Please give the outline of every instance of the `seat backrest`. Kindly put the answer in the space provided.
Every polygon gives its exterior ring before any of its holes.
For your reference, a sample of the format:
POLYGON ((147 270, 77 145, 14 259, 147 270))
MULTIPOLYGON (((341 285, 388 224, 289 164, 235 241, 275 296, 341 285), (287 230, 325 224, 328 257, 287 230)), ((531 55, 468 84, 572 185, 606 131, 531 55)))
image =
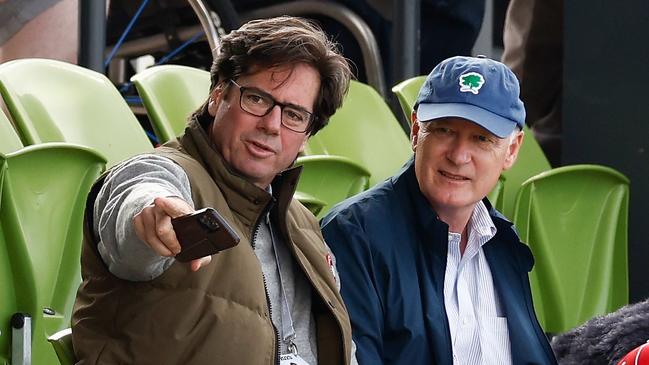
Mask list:
MULTIPOLYGON (((59 143, 47 143, 27 147, 16 152, 3 156, 4 175, 0 205, 0 234, 0 263, 5 262, 0 269, 1 281, 7 280, 8 286, 2 285, 2 291, 11 290, 13 295, 3 295, 3 304, 0 308, 2 323, 0 341, 4 341, 9 332, 6 327, 6 317, 17 311, 27 313, 33 318, 32 360, 34 364, 53 364, 56 360, 54 352, 46 340, 47 336, 61 329, 69 326, 72 307, 80 279, 80 256, 82 232, 82 221, 86 197, 92 184, 105 168, 105 159, 88 147, 59 143)), ((0 342, 0 358, 4 356, 5 344, 0 342)))
POLYGON ((16 151, 23 147, 22 143, 12 124, 5 114, 1 109, 0 112, 0 153, 4 154, 16 151))
POLYGON ((627 244, 627 225, 629 190, 627 178, 615 170, 603 166, 587 165, 574 165, 554 169, 538 175, 524 182, 517 196, 513 218, 522 240, 528 243, 535 257, 535 267, 530 275, 530 279, 537 315, 546 332, 559 333, 574 327, 595 316, 611 312, 628 302, 627 244))
POLYGON ((92 147, 107 158, 109 166, 136 154, 150 151, 153 147, 139 123, 118 91, 104 75, 75 65, 54 60, 40 59, 21 59, 0 64, 0 90, 25 146, 46 142, 66 142, 92 147))
POLYGON ((297 190, 326 203, 316 215, 322 217, 335 204, 351 196, 361 192, 368 188, 370 175, 369 171, 363 167, 347 158, 341 156, 323 155, 314 155, 297 158, 296 165, 304 167, 298 183, 297 190))
MULTIPOLYGON (((551 166, 534 136, 531 130, 526 126, 522 129, 525 133, 524 142, 519 151, 517 161, 513 167, 503 173, 503 194, 500 195, 502 202, 499 209, 505 216, 511 217, 513 213, 515 197, 520 186, 525 180, 539 173, 549 170, 551 166)), ((426 76, 418 76, 403 81, 392 88, 392 91, 396 94, 407 120, 411 122, 411 114, 419 91, 425 80, 426 76)))
POLYGON ((392 87, 392 92, 396 95, 407 121, 411 124, 411 114, 419 92, 427 76, 423 75, 421 76, 417 76, 403 81, 392 87))
POLYGON ((371 173, 370 180, 370 187, 395 174, 412 154, 409 139, 387 105, 377 92, 369 86, 356 81, 351 81, 349 91, 340 109, 331 117, 328 125, 314 136, 310 138, 305 149, 307 155, 325 154, 343 156, 364 167, 371 173))
POLYGON ((162 143, 174 138, 184 132, 188 116, 208 99, 210 83, 210 74, 206 71, 181 65, 162 65, 149 68, 133 76, 131 80, 135 85, 141 98, 148 115, 155 134, 162 143))

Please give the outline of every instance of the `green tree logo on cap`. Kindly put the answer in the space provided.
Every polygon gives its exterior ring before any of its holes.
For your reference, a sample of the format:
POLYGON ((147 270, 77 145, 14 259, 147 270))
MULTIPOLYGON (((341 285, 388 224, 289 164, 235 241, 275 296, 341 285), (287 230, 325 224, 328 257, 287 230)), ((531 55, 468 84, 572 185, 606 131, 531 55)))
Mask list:
POLYGON ((480 74, 476 72, 468 72, 470 73, 461 74, 459 84, 461 87, 459 92, 470 92, 477 95, 480 89, 485 82, 484 77, 480 74))

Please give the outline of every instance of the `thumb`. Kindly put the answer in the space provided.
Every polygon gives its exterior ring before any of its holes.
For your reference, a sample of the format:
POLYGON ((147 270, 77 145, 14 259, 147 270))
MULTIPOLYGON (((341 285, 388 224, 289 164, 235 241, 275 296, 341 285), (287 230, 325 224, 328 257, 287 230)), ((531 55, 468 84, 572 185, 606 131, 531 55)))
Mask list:
POLYGON ((208 265, 211 261, 211 256, 206 256, 201 258, 193 260, 190 263, 190 267, 191 271, 197 271, 202 267, 208 265))
POLYGON ((175 218, 193 212, 194 210, 188 203, 181 199, 176 197, 159 197, 154 200, 154 205, 159 208, 163 210, 165 214, 166 214, 172 218, 175 218))

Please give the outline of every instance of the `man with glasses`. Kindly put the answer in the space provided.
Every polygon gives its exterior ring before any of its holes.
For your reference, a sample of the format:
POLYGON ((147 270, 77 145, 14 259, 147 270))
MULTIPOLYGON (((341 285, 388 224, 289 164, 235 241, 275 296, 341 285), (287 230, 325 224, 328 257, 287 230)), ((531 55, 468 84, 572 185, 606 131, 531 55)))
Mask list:
POLYGON ((339 284, 332 257, 323 240, 313 214, 292 198, 300 168, 290 168, 309 137, 317 132, 340 105, 350 80, 349 66, 319 28, 299 18, 285 17, 249 22, 222 39, 222 47, 212 66, 210 95, 204 104, 191 116, 184 135, 149 154, 135 157, 110 170, 94 187, 88 199, 82 257, 82 282, 75 305, 72 323, 74 348, 81 363, 179 364, 355 364, 348 316, 338 290, 339 284), (205 207, 214 207, 241 237, 238 246, 184 264, 173 258, 182 251, 170 220, 205 207))

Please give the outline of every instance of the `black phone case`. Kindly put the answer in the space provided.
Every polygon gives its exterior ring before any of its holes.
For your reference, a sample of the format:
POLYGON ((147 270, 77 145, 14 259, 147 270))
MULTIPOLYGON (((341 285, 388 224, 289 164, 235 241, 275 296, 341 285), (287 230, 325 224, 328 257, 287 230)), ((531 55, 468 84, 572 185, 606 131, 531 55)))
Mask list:
POLYGON ((236 246, 240 240, 238 235, 218 212, 212 208, 205 208, 183 216, 172 219, 172 224, 176 235, 181 245, 181 252, 174 257, 179 261, 185 262, 206 256, 212 255, 226 249, 236 246))

